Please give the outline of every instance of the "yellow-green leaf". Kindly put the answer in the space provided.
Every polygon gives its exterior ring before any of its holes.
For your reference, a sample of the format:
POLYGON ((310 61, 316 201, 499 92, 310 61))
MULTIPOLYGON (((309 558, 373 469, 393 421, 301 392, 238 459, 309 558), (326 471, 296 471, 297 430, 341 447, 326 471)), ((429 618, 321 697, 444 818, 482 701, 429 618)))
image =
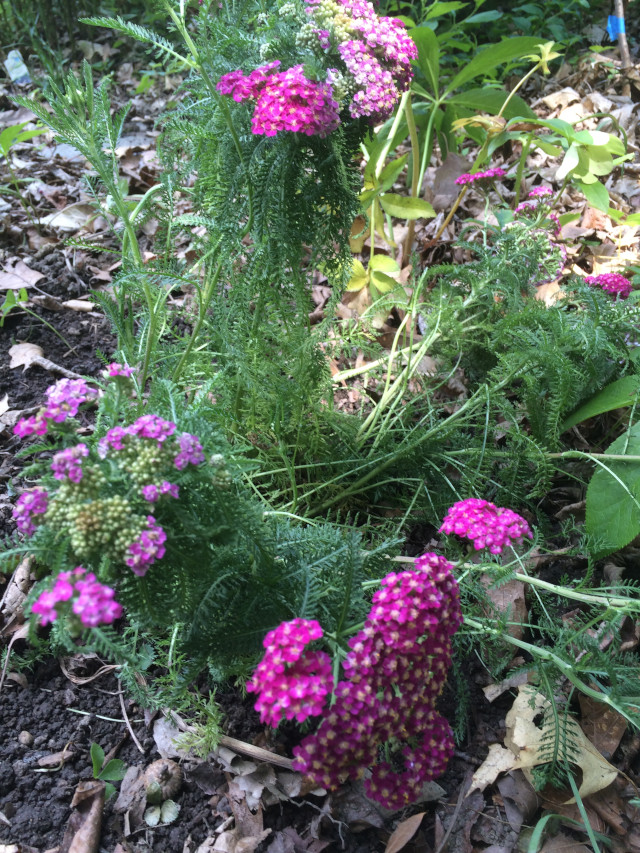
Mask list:
POLYGON ((354 258, 351 278, 350 278, 346 289, 349 291, 358 291, 367 285, 369 276, 362 263, 358 260, 354 258))
POLYGON ((387 273, 398 272, 400 268, 396 261, 387 255, 381 254, 375 254, 370 260, 369 265, 369 269, 387 273))
POLYGON ((435 216, 435 212, 431 204, 422 199, 390 193, 387 193, 380 197, 380 202, 384 210, 389 214, 396 217, 406 219, 430 218, 435 216))
POLYGON ((389 292, 398 286, 398 282, 388 275, 377 270, 372 270, 370 274, 371 282, 379 293, 383 294, 389 292))

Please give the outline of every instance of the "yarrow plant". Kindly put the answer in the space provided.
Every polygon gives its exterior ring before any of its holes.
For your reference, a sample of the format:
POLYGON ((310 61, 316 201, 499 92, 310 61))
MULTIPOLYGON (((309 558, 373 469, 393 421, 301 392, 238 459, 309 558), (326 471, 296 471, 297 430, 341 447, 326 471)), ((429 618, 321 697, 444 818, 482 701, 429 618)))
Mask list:
POLYGON ((57 620, 60 615, 75 617, 83 627, 95 627, 101 624, 110 624, 122 616, 122 607, 115 599, 115 590, 98 582, 94 574, 79 566, 72 571, 63 571, 58 574, 51 589, 41 592, 31 607, 32 613, 36 614, 41 625, 46 626, 57 620))
POLYGON ((299 47, 316 53, 325 66, 326 80, 322 82, 307 78, 302 63, 281 72, 279 60, 274 60, 245 75, 240 69, 222 75, 217 85, 218 91, 238 102, 252 99, 255 103, 252 121, 252 132, 257 135, 274 136, 282 130, 323 138, 333 132, 340 125, 340 112, 347 109, 352 119, 365 118, 372 124, 385 119, 391 114, 403 91, 407 89, 412 77, 411 60, 417 58, 417 48, 400 20, 376 16, 373 5, 365 0, 307 0, 308 24, 302 26, 298 38, 299 47))
POLYGON ((520 544, 524 538, 532 538, 532 532, 526 520, 511 510, 499 507, 483 499, 470 498, 454 504, 448 511, 439 532, 456 535, 472 540, 475 550, 489 549, 492 554, 500 554, 505 546, 520 544))

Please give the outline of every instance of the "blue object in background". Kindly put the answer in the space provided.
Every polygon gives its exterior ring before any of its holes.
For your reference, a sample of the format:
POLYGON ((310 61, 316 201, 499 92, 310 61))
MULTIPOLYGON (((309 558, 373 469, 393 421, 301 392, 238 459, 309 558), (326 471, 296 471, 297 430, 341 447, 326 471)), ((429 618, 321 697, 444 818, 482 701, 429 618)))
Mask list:
POLYGON ((625 21, 624 17, 617 17, 611 14, 608 18, 607 31, 609 36, 612 41, 616 41, 620 33, 625 33, 625 21))

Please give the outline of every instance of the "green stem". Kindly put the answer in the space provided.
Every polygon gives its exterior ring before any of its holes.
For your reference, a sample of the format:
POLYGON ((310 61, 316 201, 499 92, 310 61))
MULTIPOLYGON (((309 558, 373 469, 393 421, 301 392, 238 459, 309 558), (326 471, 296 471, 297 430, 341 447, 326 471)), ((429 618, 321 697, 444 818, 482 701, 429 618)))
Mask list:
POLYGON ((465 615, 464 620, 465 625, 476 629, 484 633, 498 638, 529 653, 535 658, 553 663, 574 686, 583 693, 597 701, 615 709, 628 720, 637 726, 637 722, 606 694, 598 691, 590 687, 574 673, 574 665, 566 661, 548 649, 537 646, 516 638, 507 633, 465 615))
MULTIPOLYGON (((410 90, 404 106, 405 114, 409 131, 412 153, 412 175, 411 190, 410 194, 412 198, 417 198, 420 188, 419 179, 420 175, 419 156, 419 143, 415 119, 413 112, 410 90)), ((406 238, 404 244, 403 255, 404 259, 408 259, 413 242, 415 230, 415 219, 410 219, 408 225, 408 229, 406 238)))
POLYGON ((172 382, 177 382, 188 359, 202 327, 209 304, 213 296, 222 268, 223 261, 220 260, 207 285, 203 294, 199 299, 199 306, 198 315, 190 336, 189 341, 177 365, 172 377, 172 382))

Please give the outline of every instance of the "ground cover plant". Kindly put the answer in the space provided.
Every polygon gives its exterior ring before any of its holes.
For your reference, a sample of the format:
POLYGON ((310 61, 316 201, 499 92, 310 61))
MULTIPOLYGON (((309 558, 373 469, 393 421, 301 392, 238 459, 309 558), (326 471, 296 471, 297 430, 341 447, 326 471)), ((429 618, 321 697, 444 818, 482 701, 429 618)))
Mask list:
MULTIPOLYGON (((263 725, 286 733, 291 764, 310 784, 333 792, 360 778, 370 799, 393 812, 415 805, 468 737, 473 689, 467 672, 473 660, 504 690, 521 688, 507 719, 508 738, 469 781, 473 793, 515 767, 554 805, 526 838, 526 850, 540 850, 553 813, 573 819, 596 852, 604 842, 587 811, 589 799, 617 777, 575 720, 590 701, 632 741, 639 727, 637 576, 602 566, 640 534, 637 486, 638 300, 631 260, 580 267, 570 235, 576 217, 565 209, 569 192, 624 229, 636 220, 615 208, 614 177, 632 164, 635 148, 621 120, 597 108, 574 117, 541 117, 523 99, 529 83, 549 75, 561 46, 529 34, 500 40, 452 63, 450 53, 474 21, 435 30, 428 24, 450 15, 452 4, 433 4, 416 18, 386 18, 365 0, 277 3, 160 3, 171 39, 124 16, 83 19, 135 40, 185 75, 177 103, 158 117, 158 179, 132 197, 122 179, 119 148, 129 106, 113 109, 108 79, 96 80, 87 62, 36 96, 14 95, 13 101, 41 122, 35 129, 22 121, 6 139, 34 143, 45 127, 86 161, 85 192, 108 224, 119 267, 111 288, 93 297, 116 333, 115 351, 97 376, 70 374, 44 387, 35 405, 10 423, 23 468, 12 484, 13 532, 0 555, 7 577, 21 564, 35 581, 19 603, 28 627, 25 667, 47 649, 59 655, 95 654, 116 668, 121 688, 148 712, 166 711, 182 726, 188 745, 205 757, 227 737, 216 697, 231 685, 248 693, 263 725), (559 483, 585 494, 585 524, 554 519, 549 498, 559 483), (453 168, 446 202, 424 198, 434 159, 453 168), (457 218, 459 224, 445 256, 433 254, 457 218), (544 578, 539 567, 555 559, 560 570, 544 578), (320 287, 326 292, 318 312, 312 302, 320 287), (586 422, 593 445, 576 428, 586 422), (561 811, 573 796, 577 812, 561 811), (153 221, 153 245, 143 230, 153 221)), ((27 297, 20 288, 2 311, 10 319, 27 297)), ((156 807, 174 799, 148 793, 145 802, 156 807)), ((13 163, 9 169, 14 194, 22 188, 13 163)), ((8 646, 2 679, 12 663, 8 646)))

